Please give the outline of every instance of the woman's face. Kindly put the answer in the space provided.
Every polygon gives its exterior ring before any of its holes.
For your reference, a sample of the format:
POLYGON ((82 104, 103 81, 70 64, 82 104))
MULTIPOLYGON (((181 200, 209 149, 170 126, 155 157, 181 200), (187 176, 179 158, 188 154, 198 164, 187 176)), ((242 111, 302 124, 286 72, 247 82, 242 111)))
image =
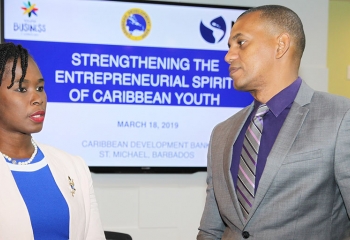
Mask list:
POLYGON ((18 59, 15 74, 14 84, 10 89, 6 88, 11 84, 13 60, 7 62, 0 89, 0 132, 9 132, 27 134, 35 133, 42 130, 45 114, 47 99, 44 87, 44 80, 37 65, 31 57, 29 57, 27 71, 21 89, 19 85, 19 81, 22 75, 22 71, 20 63, 20 59, 18 59))

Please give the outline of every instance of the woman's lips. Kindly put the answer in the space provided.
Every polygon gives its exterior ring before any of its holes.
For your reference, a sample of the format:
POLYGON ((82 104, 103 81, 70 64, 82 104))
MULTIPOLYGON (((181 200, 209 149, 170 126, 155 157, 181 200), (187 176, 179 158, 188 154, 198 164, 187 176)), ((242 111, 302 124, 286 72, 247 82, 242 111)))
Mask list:
POLYGON ((35 122, 42 123, 44 121, 45 115, 45 111, 38 111, 30 115, 30 119, 35 122))

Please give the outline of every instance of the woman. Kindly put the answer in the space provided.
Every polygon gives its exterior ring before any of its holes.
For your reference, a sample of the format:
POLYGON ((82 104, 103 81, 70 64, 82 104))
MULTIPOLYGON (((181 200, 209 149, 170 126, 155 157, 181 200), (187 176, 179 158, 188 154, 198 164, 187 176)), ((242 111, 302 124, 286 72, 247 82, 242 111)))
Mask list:
POLYGON ((0 152, 0 239, 51 239, 69 239, 73 240, 88 239, 105 239, 99 215, 89 170, 82 158, 74 156, 49 146, 38 144, 32 139, 31 134, 41 131, 44 121, 47 101, 44 86, 44 80, 38 67, 33 59, 23 47, 9 43, 0 44, 0 152))

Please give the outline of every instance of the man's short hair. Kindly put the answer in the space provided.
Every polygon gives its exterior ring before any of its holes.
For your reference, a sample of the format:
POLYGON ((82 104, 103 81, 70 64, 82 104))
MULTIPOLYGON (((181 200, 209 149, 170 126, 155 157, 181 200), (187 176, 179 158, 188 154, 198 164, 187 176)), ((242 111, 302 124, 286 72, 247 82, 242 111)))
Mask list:
POLYGON ((287 32, 295 39, 296 45, 296 50, 297 56, 301 58, 303 54, 305 47, 305 34, 303 29, 303 25, 300 18, 295 12, 288 8, 283 6, 277 5, 265 5, 260 7, 251 8, 246 11, 239 16, 238 19, 243 16, 250 13, 255 12, 260 12, 260 18, 266 20, 271 23, 276 27, 287 32))

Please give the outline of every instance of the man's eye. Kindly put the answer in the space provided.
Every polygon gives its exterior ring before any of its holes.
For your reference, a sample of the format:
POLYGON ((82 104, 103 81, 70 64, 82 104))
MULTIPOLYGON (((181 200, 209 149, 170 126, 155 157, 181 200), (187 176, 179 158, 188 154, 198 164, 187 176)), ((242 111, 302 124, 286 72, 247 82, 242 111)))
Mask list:
POLYGON ((240 40, 239 42, 238 40, 238 45, 241 46, 247 41, 245 40, 240 40))

